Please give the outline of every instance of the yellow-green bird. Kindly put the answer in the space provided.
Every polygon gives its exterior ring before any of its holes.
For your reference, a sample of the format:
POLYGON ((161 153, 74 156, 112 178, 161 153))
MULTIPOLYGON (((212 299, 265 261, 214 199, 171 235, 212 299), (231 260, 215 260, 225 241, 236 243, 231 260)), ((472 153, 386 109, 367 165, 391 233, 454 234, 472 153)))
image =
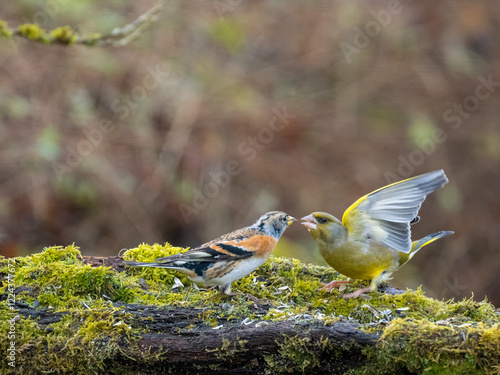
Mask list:
POLYGON ((370 287, 360 289, 350 294, 345 294, 343 298, 354 298, 365 292, 375 291, 381 282, 388 279, 392 273, 406 263, 420 249, 438 239, 454 233, 450 231, 441 231, 412 242, 410 225, 419 221, 418 212, 426 196, 446 184, 448 180, 443 170, 439 170, 414 177, 388 185, 360 198, 346 210, 341 221, 328 213, 316 212, 302 218, 303 223, 317 243, 322 256, 335 270, 348 277, 348 280, 336 280, 324 285, 323 290, 329 291, 354 279, 371 280, 370 287))

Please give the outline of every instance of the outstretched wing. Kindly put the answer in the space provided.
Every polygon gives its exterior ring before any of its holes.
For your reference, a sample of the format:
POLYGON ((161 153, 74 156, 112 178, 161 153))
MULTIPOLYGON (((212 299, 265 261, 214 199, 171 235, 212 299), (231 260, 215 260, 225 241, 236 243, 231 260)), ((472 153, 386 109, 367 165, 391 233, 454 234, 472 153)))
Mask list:
POLYGON ((439 170, 414 177, 381 188, 359 199, 347 209, 343 216, 342 223, 348 228, 349 232, 364 236, 359 238, 373 239, 390 248, 406 253, 411 251, 411 238, 410 223, 415 219, 420 208, 427 195, 443 186, 448 180, 443 170, 439 170))

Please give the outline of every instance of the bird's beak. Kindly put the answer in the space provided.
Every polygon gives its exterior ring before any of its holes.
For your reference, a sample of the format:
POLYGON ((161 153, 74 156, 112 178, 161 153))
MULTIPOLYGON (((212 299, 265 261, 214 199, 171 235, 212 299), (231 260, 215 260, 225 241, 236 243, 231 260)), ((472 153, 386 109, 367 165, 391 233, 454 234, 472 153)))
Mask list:
POLYGON ((313 230, 317 229, 317 225, 318 223, 317 221, 312 214, 301 218, 302 222, 300 223, 305 226, 308 230, 313 230))
POLYGON ((293 217, 289 216, 288 217, 288 226, 292 224, 297 221, 299 221, 293 217))

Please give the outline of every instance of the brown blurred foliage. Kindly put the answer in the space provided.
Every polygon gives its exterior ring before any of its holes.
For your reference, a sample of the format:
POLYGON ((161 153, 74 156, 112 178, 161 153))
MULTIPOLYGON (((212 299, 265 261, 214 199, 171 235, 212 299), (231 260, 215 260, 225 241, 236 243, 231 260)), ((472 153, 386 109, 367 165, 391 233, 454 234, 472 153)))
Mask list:
MULTIPOLYGON (((12 256, 41 251, 44 246, 76 243, 87 255, 110 255, 141 243, 168 242, 181 246, 194 246, 218 235, 249 224, 265 212, 279 208, 299 218, 317 209, 339 216, 357 198, 392 181, 443 168, 451 183, 428 198, 421 209, 421 222, 413 227, 414 239, 439 230, 455 230, 455 234, 424 249, 396 275, 394 286, 415 288, 422 284, 428 294, 438 298, 487 297, 499 306, 500 222, 499 173, 500 147, 500 46, 495 37, 500 34, 500 4, 489 2, 414 2, 404 1, 312 2, 207 0, 193 2, 169 1, 158 22, 131 45, 117 49, 86 48, 81 46, 47 46, 19 39, 0 38, 0 247, 3 255, 12 256)), ((154 2, 117 3, 25 0, 1 5, 1 17, 12 26, 33 21, 48 29, 68 24, 87 32, 105 32, 129 22, 152 6, 154 2)), ((297 224, 288 229, 276 253, 313 261, 322 261, 306 229, 297 224)))

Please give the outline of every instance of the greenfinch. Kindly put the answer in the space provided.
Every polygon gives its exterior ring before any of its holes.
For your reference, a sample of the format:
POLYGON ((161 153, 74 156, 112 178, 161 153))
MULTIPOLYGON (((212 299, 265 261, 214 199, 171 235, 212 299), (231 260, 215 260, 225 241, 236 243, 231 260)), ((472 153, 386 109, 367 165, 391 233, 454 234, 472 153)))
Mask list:
POLYGON ((348 280, 336 280, 324 285, 321 290, 329 291, 353 279, 372 280, 369 287, 360 289, 350 294, 345 294, 343 298, 355 298, 363 293, 375 291, 381 282, 388 279, 392 273, 403 265, 425 246, 454 232, 448 231, 441 231, 412 242, 410 225, 419 221, 418 212, 427 195, 445 185, 448 181, 443 169, 414 177, 388 185, 360 198, 346 210, 341 221, 328 213, 316 212, 302 218, 302 222, 318 245, 321 254, 328 264, 340 273, 348 277, 348 280))

